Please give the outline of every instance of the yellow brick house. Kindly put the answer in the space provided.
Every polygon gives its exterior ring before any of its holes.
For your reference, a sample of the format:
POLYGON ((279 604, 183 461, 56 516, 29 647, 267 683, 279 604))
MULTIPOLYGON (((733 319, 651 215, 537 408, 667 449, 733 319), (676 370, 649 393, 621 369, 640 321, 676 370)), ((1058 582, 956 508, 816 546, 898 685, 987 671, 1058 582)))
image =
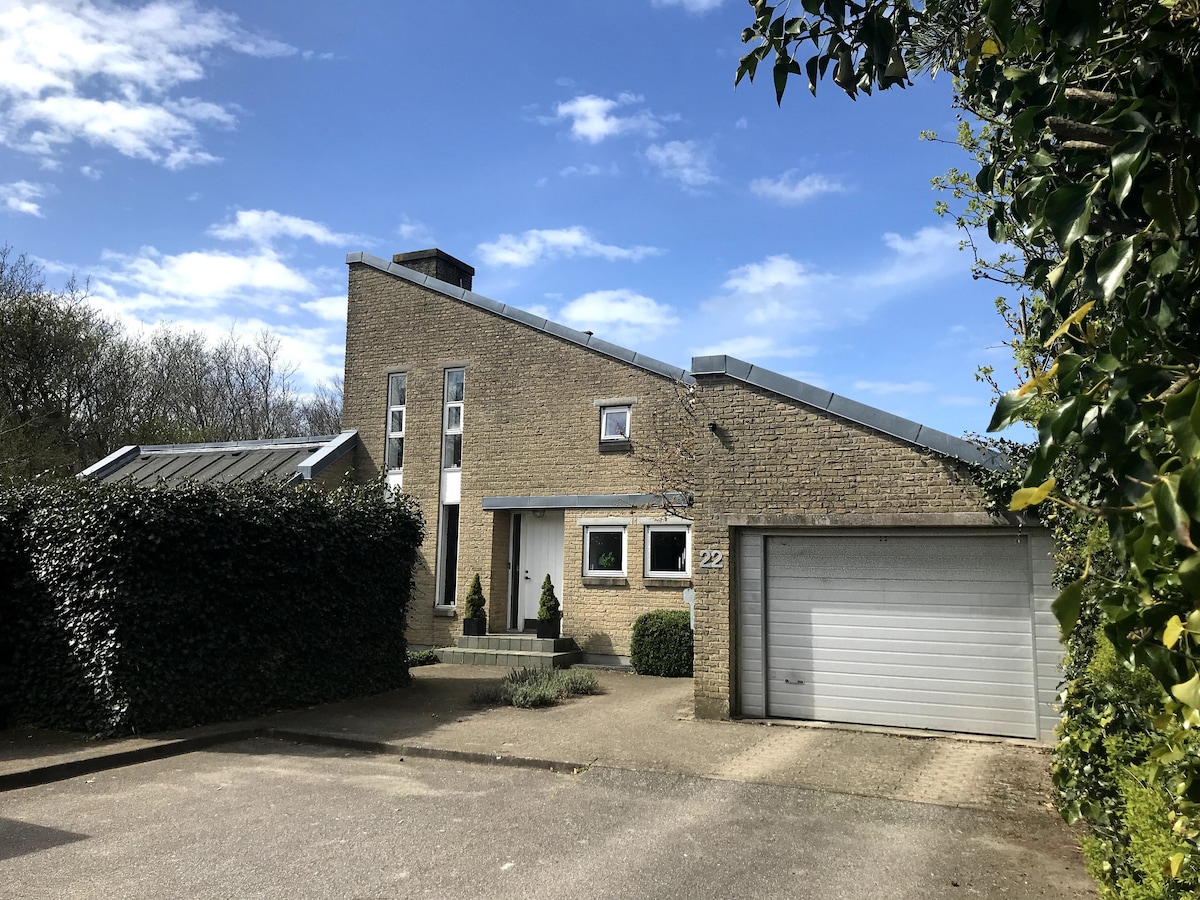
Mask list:
POLYGON ((1060 654, 1049 604, 1049 542, 1042 530, 987 517, 969 466, 1001 464, 972 444, 728 356, 700 357, 680 369, 472 292, 473 268, 437 249, 382 258, 350 253, 343 426, 358 433, 353 467, 359 479, 379 477, 418 500, 428 524, 408 630, 411 644, 444 647, 459 639, 459 609, 473 575, 479 573, 488 602, 488 632, 519 647, 535 617, 542 580, 549 574, 563 607, 562 631, 588 662, 626 663, 632 623, 644 611, 694 605, 696 713, 706 717, 793 717, 1049 739, 1060 654))

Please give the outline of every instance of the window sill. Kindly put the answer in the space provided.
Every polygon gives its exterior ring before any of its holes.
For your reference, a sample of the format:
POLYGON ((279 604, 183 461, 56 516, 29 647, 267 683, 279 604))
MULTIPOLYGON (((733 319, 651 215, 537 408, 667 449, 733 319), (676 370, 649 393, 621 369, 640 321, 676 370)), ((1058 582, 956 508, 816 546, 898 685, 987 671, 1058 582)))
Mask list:
POLYGON ((434 617, 457 618, 457 611, 456 607, 450 606, 435 606, 433 610, 434 617))
POLYGON ((653 587, 687 588, 692 587, 692 581, 690 576, 684 575, 669 576, 661 575, 646 575, 643 580, 646 586, 653 587))
POLYGON ((599 450, 602 454, 613 453, 626 453, 632 451, 632 443, 628 440, 623 440, 619 441, 601 441, 599 444, 599 450))
POLYGON ((628 579, 624 576, 611 576, 583 575, 582 582, 585 587, 624 587, 628 585, 628 579))

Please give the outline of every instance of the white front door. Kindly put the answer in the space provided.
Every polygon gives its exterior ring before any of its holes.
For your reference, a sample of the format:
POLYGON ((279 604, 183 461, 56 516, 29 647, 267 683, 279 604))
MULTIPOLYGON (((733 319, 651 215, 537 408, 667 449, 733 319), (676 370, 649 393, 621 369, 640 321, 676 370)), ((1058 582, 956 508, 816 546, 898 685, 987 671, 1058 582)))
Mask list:
POLYGON ((548 510, 539 516, 531 512, 522 512, 519 541, 514 543, 513 553, 516 570, 516 627, 521 631, 527 621, 536 620, 543 581, 548 573, 558 598, 562 600, 563 565, 564 512, 548 510))

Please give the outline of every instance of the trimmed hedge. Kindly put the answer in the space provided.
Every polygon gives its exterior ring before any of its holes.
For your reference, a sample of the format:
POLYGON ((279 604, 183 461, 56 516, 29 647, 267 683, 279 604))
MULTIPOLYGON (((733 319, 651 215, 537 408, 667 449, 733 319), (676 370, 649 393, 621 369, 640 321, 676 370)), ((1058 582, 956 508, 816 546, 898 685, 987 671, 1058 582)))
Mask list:
POLYGON ((656 610, 638 617, 633 624, 630 653, 632 666, 638 674, 671 677, 691 677, 693 673, 693 634, 690 624, 690 613, 685 610, 656 610))
POLYGON ((1148 773, 1157 766, 1170 776, 1178 755, 1200 753, 1200 738, 1193 729, 1166 734, 1155 729, 1153 721, 1166 702, 1160 685, 1145 668, 1130 669, 1118 656, 1099 623, 1101 619, 1096 598, 1088 598, 1068 645, 1060 722, 1053 771, 1061 811, 1068 822, 1087 822, 1088 832, 1081 841, 1088 872, 1096 881, 1101 897, 1126 900, 1161 900, 1196 897, 1200 887, 1200 872, 1190 860, 1186 840, 1173 831, 1169 796, 1148 773), (1178 853, 1185 862, 1171 866, 1171 861, 1178 853))
POLYGON ((414 564, 423 529, 420 514, 408 499, 385 502, 381 487, 343 487, 333 491, 286 488, 274 482, 146 488, 126 483, 108 485, 73 479, 0 492, 0 614, 10 623, 11 653, 0 680, 11 721, 105 735, 182 727, 390 689, 407 682, 405 628, 414 564))

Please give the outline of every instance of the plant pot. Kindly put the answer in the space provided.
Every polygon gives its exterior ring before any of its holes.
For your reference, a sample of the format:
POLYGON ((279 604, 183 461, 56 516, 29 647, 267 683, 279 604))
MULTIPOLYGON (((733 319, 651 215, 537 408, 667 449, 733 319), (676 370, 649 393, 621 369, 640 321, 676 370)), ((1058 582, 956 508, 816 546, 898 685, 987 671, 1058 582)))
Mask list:
POLYGON ((537 623, 537 637, 540 639, 559 638, 560 634, 561 619, 545 620, 539 619, 537 623))
POLYGON ((478 618, 466 618, 462 619, 463 629, 464 636, 484 636, 487 632, 487 620, 485 616, 478 618))

